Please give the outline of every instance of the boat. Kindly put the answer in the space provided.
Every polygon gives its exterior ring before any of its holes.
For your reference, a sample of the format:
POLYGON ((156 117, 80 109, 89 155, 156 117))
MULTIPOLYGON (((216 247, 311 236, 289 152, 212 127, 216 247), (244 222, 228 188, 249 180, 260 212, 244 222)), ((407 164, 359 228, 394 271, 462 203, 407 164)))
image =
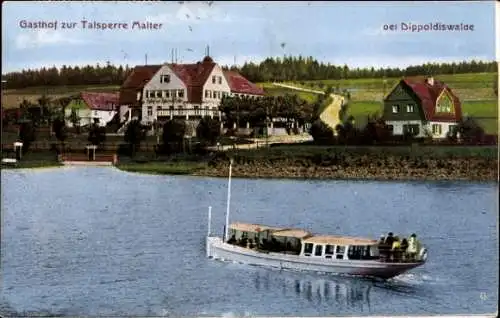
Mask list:
POLYGON ((229 223, 231 189, 232 159, 229 166, 229 174, 226 217, 223 237, 211 234, 211 218, 212 208, 208 207, 208 231, 206 239, 206 254, 208 258, 225 261, 229 261, 252 265, 291 270, 362 276, 388 279, 399 275, 426 263, 428 255, 427 249, 421 243, 417 253, 411 257, 402 252, 394 252, 382 248, 378 240, 367 238, 338 235, 318 235, 303 229, 280 227, 239 222, 229 223))

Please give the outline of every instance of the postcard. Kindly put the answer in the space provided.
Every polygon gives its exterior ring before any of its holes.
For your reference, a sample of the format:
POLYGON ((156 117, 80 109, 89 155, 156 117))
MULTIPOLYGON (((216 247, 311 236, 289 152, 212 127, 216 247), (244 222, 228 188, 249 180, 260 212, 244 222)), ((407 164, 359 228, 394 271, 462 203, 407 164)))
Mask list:
POLYGON ((23 2, 3 1, 2 26, 2 207, 1 211, 2 277, 0 309, 1 316, 301 316, 496 315, 498 299, 498 77, 495 2, 431 2, 221 1, 23 2))

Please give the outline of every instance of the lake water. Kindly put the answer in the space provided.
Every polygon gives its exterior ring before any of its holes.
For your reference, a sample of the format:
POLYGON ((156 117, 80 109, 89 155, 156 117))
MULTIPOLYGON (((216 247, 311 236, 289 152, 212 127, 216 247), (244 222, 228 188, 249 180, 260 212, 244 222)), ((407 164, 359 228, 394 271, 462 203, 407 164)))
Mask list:
POLYGON ((47 315, 134 315, 138 316, 185 315, 351 315, 484 313, 497 311, 498 294, 497 185, 490 183, 415 183, 332 181, 233 180, 231 220, 307 228, 317 233, 334 233, 375 237, 390 231, 407 235, 416 232, 429 249, 429 259, 426 265, 386 282, 365 279, 274 270, 211 260, 205 257, 204 241, 207 230, 207 205, 213 205, 213 231, 223 233, 227 180, 179 176, 155 176, 126 173, 110 168, 89 168, 75 167, 46 170, 2 171, 2 280, 0 302, 0 313, 15 316, 37 313, 47 315))

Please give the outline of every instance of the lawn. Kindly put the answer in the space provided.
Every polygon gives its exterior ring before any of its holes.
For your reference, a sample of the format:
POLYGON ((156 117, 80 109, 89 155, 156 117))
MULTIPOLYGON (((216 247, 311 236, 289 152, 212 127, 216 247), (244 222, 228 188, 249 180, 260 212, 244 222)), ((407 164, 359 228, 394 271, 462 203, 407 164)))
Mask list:
POLYGON ((100 85, 76 85, 74 86, 66 86, 32 87, 20 89, 10 89, 2 91, 2 107, 9 108, 16 108, 25 99, 33 103, 37 103, 38 98, 45 94, 51 98, 55 99, 79 93, 83 91, 92 91, 97 92, 101 91, 108 92, 118 91, 120 86, 100 85))
POLYGON ((262 87, 265 91, 266 95, 273 96, 282 96, 286 94, 294 95, 298 95, 299 97, 300 98, 308 102, 308 103, 312 103, 316 101, 317 97, 317 94, 299 91, 282 87, 275 86, 271 83, 258 83, 257 85, 262 87))
MULTIPOLYGON (((62 164, 58 162, 55 153, 47 151, 35 152, 29 151, 23 156, 19 162, 14 165, 8 164, 2 164, 2 169, 23 168, 31 168, 54 167, 61 166, 62 164)), ((15 153, 12 151, 3 151, 2 154, 2 158, 15 158, 15 153)))
POLYGON ((153 174, 176 174, 180 175, 191 174, 202 169, 206 168, 206 163, 202 162, 181 162, 177 163, 165 162, 160 162, 156 162, 136 163, 120 163, 116 166, 118 169, 130 172, 146 173, 153 174))

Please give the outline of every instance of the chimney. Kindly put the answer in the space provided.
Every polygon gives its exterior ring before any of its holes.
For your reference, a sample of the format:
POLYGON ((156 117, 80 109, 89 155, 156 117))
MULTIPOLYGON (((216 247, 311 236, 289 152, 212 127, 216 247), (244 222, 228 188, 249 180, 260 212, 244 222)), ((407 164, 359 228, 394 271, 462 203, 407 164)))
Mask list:
POLYGON ((428 76, 430 77, 427 77, 426 81, 428 85, 433 86, 434 84, 434 78, 432 76, 428 76))

